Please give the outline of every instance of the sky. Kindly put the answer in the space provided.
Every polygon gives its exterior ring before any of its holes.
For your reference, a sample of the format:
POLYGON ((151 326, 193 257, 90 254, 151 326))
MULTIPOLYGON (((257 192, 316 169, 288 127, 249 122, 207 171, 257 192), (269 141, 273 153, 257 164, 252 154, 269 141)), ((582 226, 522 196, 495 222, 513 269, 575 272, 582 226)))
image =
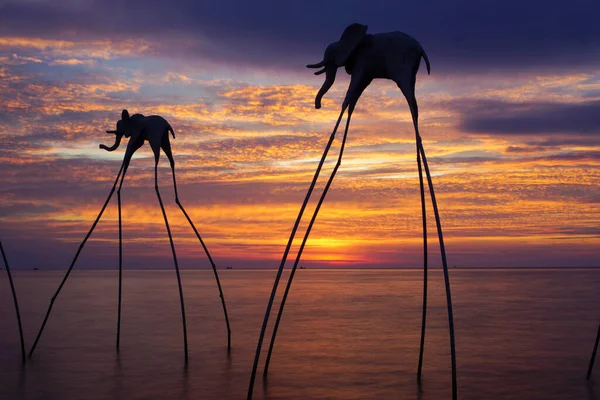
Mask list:
MULTIPOLYGON (((219 268, 276 268, 313 175, 337 117, 350 79, 342 69, 318 111, 313 100, 323 80, 304 65, 321 61, 326 45, 337 40, 346 26, 356 22, 368 25, 368 34, 402 30, 419 40, 431 62, 431 76, 422 64, 417 79, 420 129, 432 174, 444 232, 449 264, 461 267, 591 267, 600 265, 600 25, 598 0, 573 0, 568 2, 445 0, 413 2, 324 0, 249 2, 245 0, 195 1, 4 0, 0 5, 0 234, 12 268, 66 269, 106 198, 119 169, 126 144, 111 154, 97 148, 100 143, 113 144, 105 130, 114 128, 122 110, 167 118, 177 134, 171 142, 176 162, 179 197, 202 236, 219 268)), ((318 217, 300 264, 308 267, 419 268, 422 264, 420 199, 413 128, 405 99, 392 81, 376 80, 363 94, 354 113, 342 164, 318 217)), ((147 145, 135 154, 122 191, 124 269, 173 267, 168 238, 154 189, 152 153, 147 145)), ((190 226, 175 204, 169 164, 163 154, 159 168, 159 183, 182 269, 211 267, 190 226)), ((115 195, 85 247, 76 268, 118 268, 118 221, 115 195)), ((337 156, 342 134, 338 134, 291 252, 293 257, 337 156)), ((433 268, 441 265, 432 209, 428 202, 429 259, 433 268)))

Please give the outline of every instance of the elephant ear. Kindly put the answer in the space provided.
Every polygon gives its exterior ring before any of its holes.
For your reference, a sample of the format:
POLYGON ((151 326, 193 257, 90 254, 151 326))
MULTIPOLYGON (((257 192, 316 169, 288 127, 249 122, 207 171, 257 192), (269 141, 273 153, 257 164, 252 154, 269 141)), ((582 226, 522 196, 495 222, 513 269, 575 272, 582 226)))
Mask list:
POLYGON ((361 24, 355 23, 348 26, 344 31, 338 43, 335 58, 336 65, 340 67, 344 65, 350 56, 360 44, 363 40, 366 34, 367 26, 361 24))
POLYGON ((124 120, 124 121, 129 119, 130 117, 127 109, 123 109, 122 112, 121 119, 124 120))

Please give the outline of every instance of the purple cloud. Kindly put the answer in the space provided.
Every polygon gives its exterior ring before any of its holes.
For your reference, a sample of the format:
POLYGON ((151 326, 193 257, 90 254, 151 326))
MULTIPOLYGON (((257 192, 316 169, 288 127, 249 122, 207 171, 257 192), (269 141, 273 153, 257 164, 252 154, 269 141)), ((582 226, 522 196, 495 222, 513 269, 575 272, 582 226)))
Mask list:
POLYGON ((0 35, 22 35, 48 38, 95 39, 110 39, 115 40, 137 38, 151 40, 160 43, 149 52, 165 57, 202 58, 224 63, 236 63, 270 68, 275 67, 302 70, 305 64, 319 59, 326 45, 338 39, 345 26, 353 22, 366 23, 372 33, 399 30, 415 36, 423 45, 432 61, 433 71, 451 73, 530 68, 536 70, 589 70, 600 63, 600 30, 597 23, 600 3, 590 0, 573 0, 569 4, 528 2, 509 0, 492 6, 472 0, 457 3, 438 0, 431 2, 395 3, 379 0, 362 3, 306 1, 301 3, 270 0, 258 3, 239 0, 204 2, 177 0, 169 2, 135 0, 124 2, 87 2, 81 5, 65 4, 61 2, 6 2, 0 10, 0 35))

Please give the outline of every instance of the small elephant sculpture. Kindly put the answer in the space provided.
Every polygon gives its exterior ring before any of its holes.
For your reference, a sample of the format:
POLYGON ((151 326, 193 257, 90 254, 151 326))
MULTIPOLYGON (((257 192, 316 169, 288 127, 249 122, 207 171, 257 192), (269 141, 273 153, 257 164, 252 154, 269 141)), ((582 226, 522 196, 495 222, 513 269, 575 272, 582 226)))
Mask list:
POLYGON ((106 130, 107 133, 115 135, 115 143, 110 147, 100 143, 100 148, 110 152, 114 151, 118 148, 123 137, 130 138, 121 167, 110 192, 100 212, 85 238, 80 245, 70 266, 56 292, 52 298, 44 320, 28 356, 31 357, 43 332, 55 300, 63 287, 82 249, 99 221, 111 198, 118 184, 117 196, 118 202, 119 236, 119 268, 118 313, 116 343, 117 352, 120 347, 122 273, 122 229, 121 206, 121 190, 125 176, 133 154, 148 140, 154 154, 155 162, 155 189, 169 238, 179 291, 182 317, 185 361, 188 361, 187 327, 183 291, 174 244, 168 220, 158 186, 158 165, 161 148, 169 159, 172 173, 175 196, 175 201, 194 231, 210 262, 214 273, 220 296, 227 328, 228 351, 231 347, 231 331, 224 297, 215 264, 201 236, 180 201, 178 195, 173 157, 169 140, 169 133, 175 138, 173 128, 163 117, 155 115, 147 116, 140 114, 134 114, 130 116, 128 110, 122 110, 121 118, 116 124, 116 130, 106 130))
POLYGON ((128 110, 122 110, 121 118, 116 124, 116 130, 107 130, 106 133, 115 134, 115 143, 110 147, 103 144, 98 145, 100 148, 110 152, 114 151, 119 147, 122 137, 130 138, 124 158, 124 166, 123 175, 125 175, 133 153, 143 145, 144 141, 148 141, 153 151, 157 163, 160 156, 160 149, 162 148, 168 158, 172 168, 174 168, 174 161, 170 147, 169 136, 169 131, 175 139, 175 135, 172 127, 163 117, 155 115, 147 117, 141 114, 134 114, 130 116, 128 110))

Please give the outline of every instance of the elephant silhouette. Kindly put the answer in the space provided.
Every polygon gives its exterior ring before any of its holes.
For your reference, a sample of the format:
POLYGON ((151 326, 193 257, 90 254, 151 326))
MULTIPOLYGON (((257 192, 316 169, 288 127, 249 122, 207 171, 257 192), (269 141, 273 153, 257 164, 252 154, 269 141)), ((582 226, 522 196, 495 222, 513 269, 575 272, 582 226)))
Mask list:
POLYGON ((334 84, 338 68, 343 67, 351 77, 349 86, 343 102, 341 111, 312 181, 291 233, 271 292, 257 346, 248 392, 248 400, 252 397, 254 383, 260 354, 269 317, 283 269, 296 232, 336 133, 344 113, 348 110, 345 130, 336 164, 323 191, 307 228, 288 279, 272 334, 263 374, 266 378, 278 328, 286 301, 298 263, 313 225, 330 186, 341 163, 351 116, 362 93, 374 79, 389 79, 395 82, 407 100, 411 113, 416 139, 416 148, 420 187, 424 251, 424 287, 421 338, 417 377, 420 383, 422 364, 426 321, 427 291, 427 236, 425 194, 422 169, 422 162, 425 169, 438 232, 445 282, 448 313, 452 369, 452 399, 457 400, 457 385, 453 313, 452 309, 449 276, 441 224, 431 176, 418 127, 418 106, 415 94, 416 77, 422 58, 425 62, 429 74, 431 69, 429 60, 423 48, 417 40, 402 32, 393 32, 374 34, 367 34, 367 26, 356 23, 348 26, 339 40, 328 45, 321 62, 307 65, 307 68, 319 69, 314 75, 325 74, 325 80, 315 98, 315 108, 321 108, 321 99, 334 84))
POLYGON ((85 238, 80 245, 68 270, 52 299, 41 327, 28 356, 31 357, 43 332, 54 303, 75 264, 78 257, 85 244, 99 221, 115 190, 117 183, 119 183, 117 192, 119 225, 119 280, 118 313, 116 347, 118 352, 120 347, 122 264, 122 230, 121 207, 121 191, 124 178, 133 155, 147 140, 154 154, 155 164, 155 189, 161 209, 169 239, 176 272, 180 298, 183 328, 185 359, 187 363, 188 357, 187 332, 185 309, 183 293, 177 258, 171 231, 158 186, 158 165, 161 148, 169 160, 172 173, 175 196, 175 201, 191 226, 203 248, 211 264, 219 291, 227 327, 228 339, 228 351, 231 347, 231 332, 226 305, 215 264, 202 238, 179 199, 176 182, 174 159, 172 153, 169 138, 169 132, 175 139, 175 133, 171 126, 163 117, 155 115, 147 116, 140 114, 130 115, 126 109, 121 112, 121 118, 116 124, 116 129, 105 131, 110 134, 115 134, 115 143, 110 147, 100 143, 100 148, 110 152, 115 151, 119 146, 123 136, 129 139, 121 167, 110 192, 100 212, 85 238))
POLYGON ((121 119, 117 122, 115 130, 107 130, 106 132, 110 134, 115 134, 115 143, 110 147, 103 144, 98 145, 100 148, 110 152, 114 151, 119 147, 122 137, 130 138, 123 161, 123 176, 125 175, 133 154, 147 141, 150 145, 154 154, 156 165, 160 156, 160 150, 162 149, 169 160, 171 167, 174 172, 174 161, 171 150, 169 138, 169 131, 175 139, 175 135, 172 127, 163 117, 155 115, 147 117, 141 114, 134 114, 130 116, 127 110, 122 111, 121 119))
POLYGON ((366 34, 367 26, 359 24, 351 24, 343 33, 341 39, 328 45, 323 58, 319 63, 306 65, 310 68, 323 68, 314 75, 326 74, 324 83, 318 92, 315 99, 315 108, 321 108, 321 99, 332 86, 335 81, 338 68, 344 67, 346 72, 352 77, 343 105, 353 109, 362 93, 374 79, 379 78, 393 80, 401 90, 408 102, 415 124, 418 119, 418 109, 415 94, 416 75, 420 65, 421 57, 425 61, 428 73, 430 73, 430 62, 421 45, 412 37, 402 32, 392 32, 376 34, 366 34))

